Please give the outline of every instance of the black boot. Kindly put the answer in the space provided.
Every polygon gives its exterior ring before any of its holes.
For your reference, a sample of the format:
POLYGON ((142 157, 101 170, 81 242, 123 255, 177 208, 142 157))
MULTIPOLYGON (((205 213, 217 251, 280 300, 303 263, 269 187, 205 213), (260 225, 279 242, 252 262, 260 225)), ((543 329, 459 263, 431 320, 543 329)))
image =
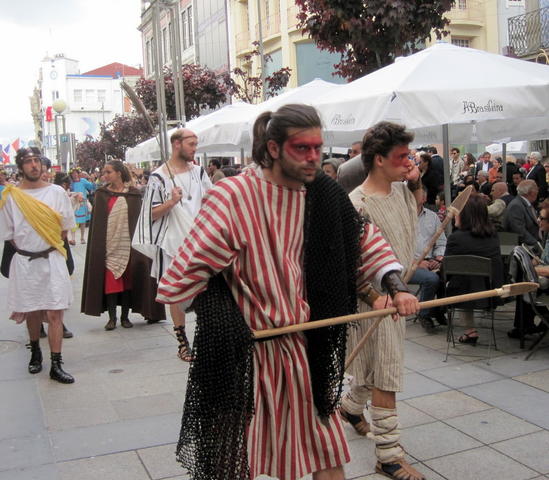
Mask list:
POLYGON ((35 374, 39 373, 42 369, 42 362, 43 358, 41 350, 39 343, 39 340, 33 341, 31 340, 29 345, 26 346, 31 350, 31 358, 28 367, 28 372, 31 374, 35 374))
POLYGON ((128 318, 131 302, 131 291, 127 290, 122 292, 121 299, 121 323, 122 327, 127 328, 132 328, 133 326, 132 322, 128 318))
POLYGON ((73 338, 73 333, 67 329, 65 325, 63 323, 63 337, 64 339, 73 338))
POLYGON ((50 378, 59 382, 67 384, 74 383, 74 378, 68 373, 64 371, 61 365, 63 364, 61 353, 55 353, 51 352, 51 361, 50 378))
POLYGON ((105 330, 114 330, 116 327, 117 318, 116 317, 116 312, 117 300, 118 294, 106 294, 106 300, 109 317, 109 320, 105 326, 105 330))

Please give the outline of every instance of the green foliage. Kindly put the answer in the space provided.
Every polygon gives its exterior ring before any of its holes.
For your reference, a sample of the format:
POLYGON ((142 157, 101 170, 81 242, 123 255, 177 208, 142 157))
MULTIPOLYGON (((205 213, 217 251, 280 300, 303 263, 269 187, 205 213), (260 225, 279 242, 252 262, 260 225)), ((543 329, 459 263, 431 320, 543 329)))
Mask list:
POLYGON ((341 54, 341 62, 334 66, 337 74, 349 80, 355 79, 392 63, 396 57, 410 54, 418 51, 425 40, 430 39, 432 31, 438 39, 447 34, 444 29, 450 22, 444 15, 453 5, 454 0, 296 0, 296 4, 300 9, 298 16, 300 26, 315 42, 319 48, 341 54))

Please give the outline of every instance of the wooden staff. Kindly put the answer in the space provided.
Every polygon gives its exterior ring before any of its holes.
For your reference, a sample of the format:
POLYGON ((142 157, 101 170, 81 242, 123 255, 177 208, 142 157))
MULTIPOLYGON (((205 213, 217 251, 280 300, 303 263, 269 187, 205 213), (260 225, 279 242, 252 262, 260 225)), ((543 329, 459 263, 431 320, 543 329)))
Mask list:
MULTIPOLYGON (((437 230, 426 247, 424 249, 420 257, 416 259, 408 270, 404 278, 406 284, 411 278, 420 264, 431 251, 436 242, 447 226, 456 215, 460 213, 467 202, 473 190, 473 186, 469 185, 460 193, 448 208, 446 217, 437 230)), ((378 317, 357 344, 347 359, 346 367, 347 369, 366 343, 368 339, 383 319, 383 317, 378 317)))
MULTIPOLYGON (((371 318, 388 316, 397 313, 397 309, 394 307, 383 309, 343 316, 314 321, 277 328, 253 331, 253 335, 255 339, 261 339, 303 331, 347 323, 371 318)), ((520 295, 533 291, 539 288, 539 284, 531 282, 521 282, 519 283, 505 285, 500 288, 478 292, 426 301, 419 304, 422 308, 429 308, 446 305, 489 298, 498 296, 502 298, 520 295)))

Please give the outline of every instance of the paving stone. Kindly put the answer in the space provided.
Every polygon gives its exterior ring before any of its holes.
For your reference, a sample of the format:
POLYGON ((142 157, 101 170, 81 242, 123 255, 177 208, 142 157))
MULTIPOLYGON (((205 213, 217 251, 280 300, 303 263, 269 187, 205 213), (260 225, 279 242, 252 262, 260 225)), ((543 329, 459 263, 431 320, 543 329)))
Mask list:
POLYGON ((180 463, 177 463, 175 453, 177 444, 173 443, 172 444, 138 450, 138 454, 146 468, 149 474, 153 480, 159 479, 163 479, 166 477, 171 477, 182 476, 185 472, 180 463))
POLYGON ((81 406, 78 404, 74 404, 70 407, 59 409, 48 408, 45 412, 45 422, 50 432, 67 430, 80 427, 84 427, 110 423, 118 421, 119 417, 115 409, 109 401, 102 402, 87 406, 81 406))
POLYGON ((536 476, 536 472, 501 454, 488 447, 484 447, 458 453, 430 460, 425 462, 427 465, 448 480, 486 480, 490 479, 505 480, 522 480, 531 479, 536 476))
POLYGON ((549 392, 549 369, 545 370, 520 376, 514 377, 514 380, 522 382, 539 389, 549 392))
POLYGON ((457 391, 447 391, 431 395, 428 395, 407 400, 407 403, 421 411, 424 412, 437 419, 446 419, 463 415, 483 410, 489 409, 490 405, 457 391))
POLYGON ((104 480, 151 480, 143 465, 135 452, 125 452, 110 455, 106 455, 59 463, 60 480, 95 480, 99 479, 104 480))
POLYGON ((449 358, 447 363, 443 363, 444 357, 441 352, 434 350, 428 348, 410 341, 405 341, 405 363, 407 367, 417 372, 447 365, 452 365, 460 363, 460 361, 451 357, 449 358))
POLYGON ((119 419, 129 419, 140 418, 158 415, 162 415, 171 413, 182 412, 183 408, 183 398, 170 393, 165 394, 151 395, 131 398, 113 401, 112 405, 119 419))
POLYGON ((500 375, 492 372, 469 363, 453 365, 422 371, 422 375, 453 388, 458 388, 495 381, 504 378, 500 375))
POLYGON ((351 462, 345 465, 345 477, 349 479, 368 474, 373 473, 375 470, 376 459, 375 454, 375 445, 373 441, 367 438, 362 437, 349 441, 349 446, 351 458, 351 462))
POLYGON ((544 474, 549 474, 549 431, 541 431, 535 433, 493 444, 492 447, 510 457, 534 469, 538 472, 544 474))
POLYGON ((401 428, 406 428, 418 425, 429 423, 436 421, 436 419, 426 413, 415 408, 408 403, 408 401, 403 401, 401 402, 397 402, 397 409, 399 417, 399 423, 401 428))
POLYGON ((44 432, 43 434, 21 437, 5 439, 0 441, 0 471, 17 469, 44 465, 53 463, 54 459, 52 453, 52 449, 47 434, 44 432))
POLYGON ((27 378, 22 380, 17 380, 2 382, 2 392, 0 396, 0 441, 8 438, 29 436, 37 434, 44 430, 44 424, 42 418, 42 410, 39 399, 37 395, 37 389, 35 379, 27 373, 27 378))
POLYGON ((143 377, 136 377, 130 378, 122 376, 107 378, 103 383, 106 394, 106 398, 112 401, 156 394, 169 393, 175 391, 180 391, 186 384, 188 375, 185 373, 172 374, 143 377))
POLYGON ((418 373, 413 373, 411 374, 404 375, 404 385, 403 392, 397 392, 397 400, 404 400, 433 393, 436 393, 449 390, 449 388, 418 373))
POLYGON ((402 443, 407 453, 418 460, 422 461, 482 446, 479 442, 451 427, 440 422, 436 422, 428 424, 404 429, 401 432, 402 443))
POLYGON ((462 389, 463 392, 491 405, 543 428, 549 429, 549 417, 547 414, 547 405, 549 405, 549 393, 544 392, 532 387, 510 379, 506 379, 482 385, 473 386, 462 389))
POLYGON ((181 413, 139 419, 127 420, 108 424, 86 427, 51 433, 51 439, 54 455, 57 461, 64 461, 138 449, 173 443, 179 436, 181 413))
POLYGON ((532 358, 527 361, 524 359, 528 352, 526 349, 516 354, 508 355, 494 359, 489 366, 484 363, 478 363, 478 366, 499 374, 506 377, 513 377, 530 373, 542 370, 546 370, 549 363, 549 349, 544 349, 538 351, 532 358))
POLYGON ((54 464, 47 464, 47 465, 3 471, 0 471, 0 480, 59 480, 59 474, 57 466, 54 464))
POLYGON ((442 351, 442 349, 446 350, 446 336, 440 332, 436 333, 438 334, 430 335, 426 334, 426 335, 416 337, 412 339, 413 343, 438 351, 442 351))
POLYGON ((492 409, 474 413, 446 420, 446 423, 478 440, 483 443, 488 444, 501 441, 535 432, 540 430, 540 428, 521 419, 500 410, 492 408, 492 409))

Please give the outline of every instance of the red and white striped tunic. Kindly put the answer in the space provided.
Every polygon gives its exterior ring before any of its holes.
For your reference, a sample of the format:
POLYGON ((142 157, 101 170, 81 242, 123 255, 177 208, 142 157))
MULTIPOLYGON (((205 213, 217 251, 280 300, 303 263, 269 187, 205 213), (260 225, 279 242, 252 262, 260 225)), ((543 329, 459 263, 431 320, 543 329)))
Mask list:
MULTIPOLYGON (((244 317, 253 331, 308 322, 309 308, 305 298, 303 279, 303 230, 306 189, 295 190, 273 184, 252 173, 231 177, 218 182, 204 197, 202 208, 189 235, 160 282, 157 300, 166 303, 188 302, 206 288, 210 276, 222 271, 244 317)), ((301 333, 255 344, 254 363, 255 414, 249 427, 247 440, 251 479, 263 474, 286 480, 298 479, 309 473, 342 465, 350 460, 348 447, 339 418, 335 413, 324 422, 317 415, 314 406, 306 350, 306 339, 301 333)), ((362 265, 359 272, 359 284, 379 278, 388 270, 402 269, 376 227, 367 224, 362 240, 362 265)))

